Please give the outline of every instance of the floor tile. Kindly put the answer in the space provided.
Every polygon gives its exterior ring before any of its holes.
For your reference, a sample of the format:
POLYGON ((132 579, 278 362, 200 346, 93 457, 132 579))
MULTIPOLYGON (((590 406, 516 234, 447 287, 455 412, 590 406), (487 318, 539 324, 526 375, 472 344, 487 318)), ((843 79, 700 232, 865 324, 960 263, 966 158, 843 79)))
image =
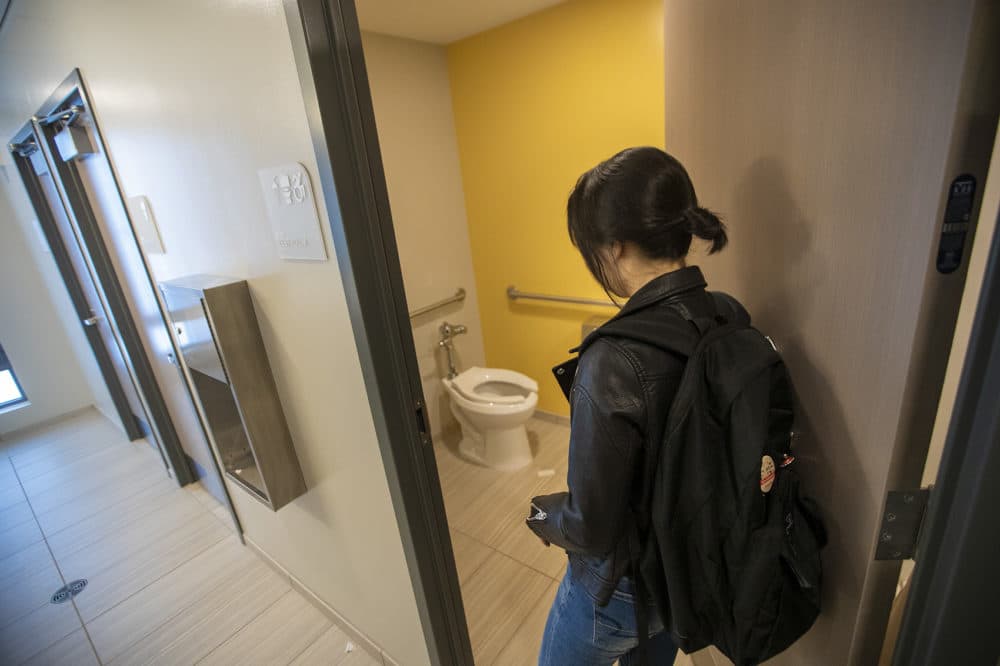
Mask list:
POLYGON ((547 617, 560 582, 552 581, 542 596, 524 619, 507 644, 503 648, 494 663, 498 666, 520 666, 537 663, 539 649, 547 617))
POLYGON ((122 442, 117 445, 94 451, 87 450, 87 447, 81 447, 82 457, 70 460, 65 459, 63 453, 30 466, 31 470, 38 473, 29 475, 28 467, 16 466, 22 487, 30 498, 49 489, 75 483, 87 479, 106 476, 112 465, 121 463, 128 460, 147 462, 150 456, 130 443, 122 442))
POLYGON ((216 665, 229 666, 233 664, 286 664, 303 652, 332 625, 321 612, 293 590, 287 593, 260 615, 212 652, 201 663, 207 666, 216 665))
POLYGON ((34 521, 34 516, 27 501, 23 501, 0 510, 0 531, 8 529, 30 521, 34 521))
POLYGON ((27 661, 23 666, 98 666, 99 663, 91 645, 83 629, 79 629, 36 655, 27 661))
POLYGON ((175 495, 183 492, 172 480, 164 479, 155 482, 124 501, 85 517, 64 528, 54 532, 44 532, 50 547, 56 558, 62 558, 90 545, 104 540, 118 531, 129 528, 172 501, 175 495))
POLYGON ((127 456, 123 458, 109 461, 100 474, 94 474, 80 477, 67 482, 35 487, 37 488, 25 487, 25 492, 36 514, 46 513, 64 505, 73 503, 79 499, 96 493, 101 495, 106 489, 135 482, 141 473, 149 468, 151 460, 145 456, 127 456))
MULTIPOLYGON (((213 651, 231 636, 264 612, 290 590, 287 580, 279 576, 259 560, 253 567, 241 570, 239 576, 230 576, 225 582, 125 649, 113 663, 134 665, 151 664, 193 664, 213 651)), ((101 650, 101 657, 107 662, 109 655, 101 650)))
POLYGON ((45 541, 39 541, 14 554, 0 560, 0 591, 15 583, 18 579, 30 576, 54 564, 45 541))
POLYGON ((31 613, 48 603, 52 595, 64 584, 54 563, 47 551, 42 553, 31 569, 9 580, 0 590, 0 627, 3 627, 31 613))
POLYGON ((552 580, 500 553, 494 552, 462 588, 462 593, 476 664, 491 664, 507 644, 527 615, 551 586, 552 580))
POLYGON ((77 498, 70 503, 61 505, 53 510, 45 512, 36 511, 36 517, 44 533, 53 534, 100 512, 130 500, 152 485, 161 481, 173 482, 157 471, 155 476, 143 474, 100 489, 96 492, 77 498))
POLYGON ((0 451, 0 490, 15 488, 20 487, 20 482, 15 472, 12 464, 4 454, 0 451))
POLYGON ((0 532, 0 560, 12 555, 30 546, 43 540, 43 536, 36 522, 32 521, 27 521, 1 531, 0 532))
POLYGON ((149 585, 140 594, 134 595, 88 622, 88 630, 98 652, 106 662, 124 653, 130 644, 143 638, 157 627, 163 625, 208 594, 215 594, 218 587, 244 578, 246 572, 259 563, 258 558, 238 542, 234 536, 212 546, 149 585), (149 599, 157 599, 155 604, 149 603, 149 599))
POLYGON ((382 662, 351 642, 350 638, 339 627, 331 626, 303 652, 291 662, 291 666, 381 666, 382 662), (353 648, 347 652, 349 644, 353 648))
POLYGON ((21 485, 11 485, 10 487, 0 488, 0 510, 6 509, 26 501, 26 498, 20 486, 21 485))
POLYGON ((70 564, 60 566, 66 579, 87 578, 90 582, 87 589, 73 600, 85 622, 89 622, 99 615, 121 602, 229 535, 214 516, 206 513, 191 521, 186 528, 160 538, 127 560, 120 561, 116 566, 96 572, 73 569, 70 564))
POLYGON ((8 625, 0 630, 0 655, 4 655, 5 663, 18 664, 55 644, 81 628, 81 623, 71 603, 62 604, 46 604, 31 613, 8 625))
POLYGON ((135 560, 141 553, 150 551, 151 544, 158 543, 167 544, 174 540, 175 532, 189 528, 195 519, 206 515, 205 509, 181 490, 171 495, 170 501, 161 502, 155 509, 140 520, 123 526, 116 530, 104 532, 101 537, 80 548, 74 548, 72 544, 53 551, 65 574, 83 577, 105 569, 112 568, 119 562, 135 560))
POLYGON ((460 582, 465 583, 471 576, 487 559, 493 550, 487 546, 464 534, 455 530, 451 530, 452 545, 460 582))

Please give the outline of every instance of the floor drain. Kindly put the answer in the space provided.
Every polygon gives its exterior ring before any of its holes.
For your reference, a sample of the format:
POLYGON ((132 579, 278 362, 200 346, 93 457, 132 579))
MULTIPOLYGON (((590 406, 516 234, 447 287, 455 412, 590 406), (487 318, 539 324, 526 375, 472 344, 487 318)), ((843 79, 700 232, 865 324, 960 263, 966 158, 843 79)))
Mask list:
POLYGON ((51 597, 50 602, 54 604, 62 604, 76 596, 85 589, 88 583, 87 579, 77 579, 58 589, 51 597))

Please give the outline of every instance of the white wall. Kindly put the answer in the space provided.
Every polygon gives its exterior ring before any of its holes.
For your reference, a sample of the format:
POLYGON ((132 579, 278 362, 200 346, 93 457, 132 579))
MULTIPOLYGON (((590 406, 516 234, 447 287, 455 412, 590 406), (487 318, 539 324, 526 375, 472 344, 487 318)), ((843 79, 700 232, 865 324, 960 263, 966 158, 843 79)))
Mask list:
POLYGON ((416 352, 433 432, 437 435, 454 423, 440 379, 447 375, 447 361, 438 346, 440 323, 465 324, 469 333, 456 338, 456 361, 459 371, 475 365, 484 366, 485 359, 465 209, 445 47, 371 33, 362 34, 380 144, 408 304, 412 310, 452 295, 459 286, 468 292, 465 301, 412 320, 416 352))
POLYGON ((91 405, 96 405, 112 419, 117 419, 114 407, 56 268, 31 212, 18 173, 7 154, 0 158, 0 187, 0 273, 0 342, 7 352, 30 403, 26 406, 0 414, 0 434, 29 427, 91 405))
POLYGON ((82 69, 125 193, 150 197, 167 253, 149 257, 157 281, 201 271, 243 277, 249 281, 267 349, 309 492, 274 514, 236 487, 229 488, 248 537, 402 664, 425 664, 429 661, 370 413, 336 259, 321 263, 284 262, 276 256, 256 171, 262 167, 302 161, 316 178, 316 166, 281 2, 117 1, 15 0, 0 38, 0 129, 8 137, 75 66, 82 69))

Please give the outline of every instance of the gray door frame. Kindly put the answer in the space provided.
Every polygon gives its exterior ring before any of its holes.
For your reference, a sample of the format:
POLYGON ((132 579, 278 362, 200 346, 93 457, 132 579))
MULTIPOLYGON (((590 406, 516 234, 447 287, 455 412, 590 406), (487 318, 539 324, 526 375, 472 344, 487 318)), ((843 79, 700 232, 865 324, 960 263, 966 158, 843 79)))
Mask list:
POLYGON ((1000 411, 996 402, 1000 392, 1000 230, 992 238, 983 284, 938 474, 933 490, 903 620, 893 657, 894 666, 930 666, 942 663, 995 665, 1000 657, 1000 639, 996 634, 997 618, 991 607, 1000 594, 1000 569, 996 565, 996 555, 1000 550, 1000 533, 996 526, 997 508, 1000 504, 1000 411))
POLYGON ((430 438, 377 134, 356 11, 352 0, 285 0, 285 11, 337 257, 381 452, 431 662, 448 666, 474 664, 437 469, 430 438))

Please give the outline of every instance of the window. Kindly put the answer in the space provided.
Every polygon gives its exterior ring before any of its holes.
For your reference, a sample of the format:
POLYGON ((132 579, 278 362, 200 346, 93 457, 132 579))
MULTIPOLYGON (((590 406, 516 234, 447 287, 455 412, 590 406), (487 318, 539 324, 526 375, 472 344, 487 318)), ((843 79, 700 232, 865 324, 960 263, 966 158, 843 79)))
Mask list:
POLYGON ((8 358, 1 345, 0 347, 0 409, 21 403, 26 401, 27 399, 23 392, 8 358))

